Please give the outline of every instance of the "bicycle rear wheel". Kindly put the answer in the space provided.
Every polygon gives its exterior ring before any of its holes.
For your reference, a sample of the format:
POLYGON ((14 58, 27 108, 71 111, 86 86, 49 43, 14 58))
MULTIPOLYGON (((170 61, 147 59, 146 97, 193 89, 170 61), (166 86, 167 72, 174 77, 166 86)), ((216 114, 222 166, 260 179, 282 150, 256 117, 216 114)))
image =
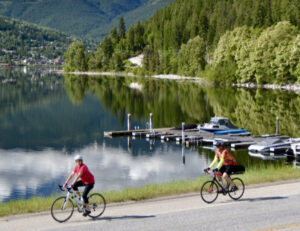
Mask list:
POLYGON ((106 202, 104 197, 99 193, 93 193, 88 197, 89 201, 90 208, 91 212, 89 215, 90 217, 95 218, 100 217, 104 212, 106 208, 106 202))
POLYGON ((70 200, 65 200, 68 199, 64 196, 60 197, 58 197, 53 203, 51 207, 51 214, 54 220, 61 223, 66 221, 70 219, 73 214, 74 210, 74 206, 72 201, 69 199, 70 200))
POLYGON ((233 191, 232 192, 230 188, 228 191, 228 193, 230 197, 234 200, 238 200, 243 196, 245 189, 245 187, 243 181, 239 178, 233 178, 232 180, 235 185, 236 185, 237 189, 237 190, 233 191))
POLYGON ((218 188, 217 184, 213 181, 208 181, 204 183, 201 189, 200 194, 203 201, 207 203, 212 203, 217 199, 218 195, 218 188))

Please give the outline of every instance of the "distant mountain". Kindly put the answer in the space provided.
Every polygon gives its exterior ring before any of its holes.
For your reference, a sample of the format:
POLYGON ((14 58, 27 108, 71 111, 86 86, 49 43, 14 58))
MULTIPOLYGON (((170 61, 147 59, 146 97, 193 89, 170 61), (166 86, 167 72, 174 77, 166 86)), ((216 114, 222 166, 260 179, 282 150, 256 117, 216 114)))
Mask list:
POLYGON ((99 39, 108 33, 113 26, 117 24, 117 19, 122 15, 123 15, 128 26, 137 21, 146 19, 154 13, 158 9, 166 5, 174 0, 29 0, 0 0, 0 15, 16 18, 31 22, 36 24, 53 28, 78 36, 85 36, 99 39))
POLYGON ((74 39, 66 34, 50 29, 44 28, 28 23, 19 20, 15 20, 4 16, 0 16, 0 62, 8 64, 54 64, 52 63, 60 64, 63 62, 62 57, 66 49, 74 39))

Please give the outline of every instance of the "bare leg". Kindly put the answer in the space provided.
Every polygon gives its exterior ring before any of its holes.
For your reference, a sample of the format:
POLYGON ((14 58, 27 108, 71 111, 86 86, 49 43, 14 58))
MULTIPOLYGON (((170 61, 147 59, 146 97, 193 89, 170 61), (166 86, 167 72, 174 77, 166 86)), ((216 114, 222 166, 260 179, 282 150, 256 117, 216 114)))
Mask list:
POLYGON ((75 191, 75 192, 79 198, 81 196, 79 191, 75 191))
POLYGON ((228 174, 226 173, 227 172, 223 173, 223 178, 227 181, 230 186, 231 187, 235 186, 228 174))

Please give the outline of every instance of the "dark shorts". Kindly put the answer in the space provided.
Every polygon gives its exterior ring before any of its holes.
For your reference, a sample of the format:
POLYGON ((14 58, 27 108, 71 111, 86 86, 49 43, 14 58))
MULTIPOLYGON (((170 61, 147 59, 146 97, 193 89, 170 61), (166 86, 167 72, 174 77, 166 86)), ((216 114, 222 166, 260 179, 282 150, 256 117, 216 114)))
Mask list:
POLYGON ((226 172, 228 175, 237 174, 241 174, 245 172, 245 168, 243 166, 237 165, 230 165, 226 166, 222 166, 219 170, 222 174, 226 172))
POLYGON ((83 199, 86 205, 87 204, 89 203, 88 198, 88 194, 94 186, 94 184, 85 184, 80 180, 81 181, 77 181, 73 186, 73 189, 76 191, 78 191, 78 187, 85 187, 85 188, 82 195, 83 199))

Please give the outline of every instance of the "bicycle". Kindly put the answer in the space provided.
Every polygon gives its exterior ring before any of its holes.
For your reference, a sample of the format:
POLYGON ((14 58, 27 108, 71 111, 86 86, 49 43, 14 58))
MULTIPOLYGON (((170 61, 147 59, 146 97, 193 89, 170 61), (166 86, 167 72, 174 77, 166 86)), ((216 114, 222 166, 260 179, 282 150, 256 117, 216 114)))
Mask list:
MULTIPOLYGON (((53 203, 51 207, 51 214, 54 220, 61 223, 65 222, 71 218, 74 212, 74 203, 77 207, 77 209, 79 213, 83 213, 85 211, 84 204, 82 198, 83 197, 78 197, 71 187, 64 187, 60 185, 58 185, 59 189, 64 192, 66 192, 66 196, 61 196, 56 199, 53 203)), ((94 219, 100 217, 104 212, 106 208, 106 202, 104 197, 99 193, 94 193, 88 196, 90 207, 91 212, 88 216, 94 219)))
MULTIPOLYGON (((232 179, 232 182, 237 186, 237 190, 230 190, 227 182, 225 188, 223 185, 217 178, 222 176, 222 173, 218 172, 214 172, 211 175, 208 171, 204 170, 206 174, 211 176, 213 179, 204 183, 200 191, 200 194, 203 201, 209 204, 214 202, 218 197, 219 194, 223 194, 225 197, 227 194, 234 200, 238 200, 243 196, 245 189, 244 183, 241 178, 236 177, 232 179), (220 188, 222 190, 219 190, 219 186, 220 188)), ((236 174, 241 174, 245 172, 236 172, 231 175, 236 174)))

